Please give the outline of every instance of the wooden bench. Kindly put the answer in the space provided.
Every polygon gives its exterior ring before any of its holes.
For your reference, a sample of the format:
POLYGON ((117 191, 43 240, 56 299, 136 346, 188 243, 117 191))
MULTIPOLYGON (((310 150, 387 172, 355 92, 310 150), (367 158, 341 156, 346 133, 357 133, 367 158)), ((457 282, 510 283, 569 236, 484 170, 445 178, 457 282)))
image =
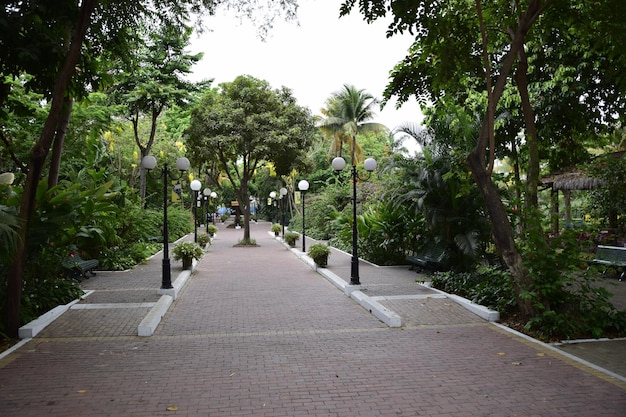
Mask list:
POLYGON ((424 246, 420 252, 414 255, 405 257, 406 259, 411 265, 410 269, 419 272, 424 269, 431 271, 437 271, 446 269, 446 264, 449 257, 449 253, 445 245, 438 243, 433 244, 428 244, 424 246))
POLYGON ((89 273, 93 276, 97 275, 94 270, 99 264, 99 261, 95 259, 88 260, 84 260, 77 254, 72 254, 63 259, 61 263, 62 267, 66 270, 69 276, 76 279, 80 282, 82 278, 88 279, 87 273, 89 273))
POLYGON ((622 281, 626 275, 626 247, 620 247, 600 245, 597 248, 594 259, 589 262, 593 264, 603 265, 610 267, 621 268, 622 270, 619 277, 619 281, 622 281))

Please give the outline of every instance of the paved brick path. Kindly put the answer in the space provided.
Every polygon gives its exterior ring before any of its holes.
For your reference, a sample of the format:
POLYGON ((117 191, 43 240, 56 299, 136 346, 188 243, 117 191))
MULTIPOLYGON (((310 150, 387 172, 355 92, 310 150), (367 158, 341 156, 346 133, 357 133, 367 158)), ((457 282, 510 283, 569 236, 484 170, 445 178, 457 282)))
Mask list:
MULTIPOLYGON (((127 273, 101 273, 83 284, 94 292, 29 342, 0 361, 0 416, 341 416, 625 416, 626 384, 567 358, 550 349, 514 335, 481 320, 445 298, 440 298, 414 283, 416 275, 399 268, 378 268, 362 264, 361 277, 365 294, 386 299, 382 302, 402 316, 406 325, 399 329, 388 328, 298 259, 267 233, 269 223, 253 224, 253 236, 259 244, 259 248, 234 248, 243 231, 223 228, 151 338, 136 336, 136 327, 156 298, 155 291, 160 285, 160 258, 127 273)), ((332 253, 329 269, 344 278, 349 265, 339 253, 332 253)), ((172 277, 177 276, 181 265, 173 263, 172 277)))

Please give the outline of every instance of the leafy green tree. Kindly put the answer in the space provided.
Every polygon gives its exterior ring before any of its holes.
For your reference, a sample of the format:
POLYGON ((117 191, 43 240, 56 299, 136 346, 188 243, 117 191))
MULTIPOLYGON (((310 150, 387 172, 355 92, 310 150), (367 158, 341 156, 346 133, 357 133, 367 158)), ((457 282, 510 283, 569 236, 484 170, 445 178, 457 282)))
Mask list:
MULTIPOLYGON (((192 92, 196 90, 196 86, 184 79, 191 71, 192 66, 202 58, 202 53, 192 55, 185 52, 189 44, 192 28, 184 26, 179 26, 161 25, 157 31, 149 33, 147 42, 138 44, 139 53, 133 57, 133 61, 128 69, 117 75, 118 82, 112 87, 111 95, 116 102, 126 107, 126 117, 131 121, 134 135, 134 140, 140 151, 140 160, 151 152, 156 136, 159 118, 165 109, 174 105, 180 106, 185 104, 192 92), (145 116, 149 121, 149 131, 144 138, 140 131, 140 122, 145 116)), ((146 194, 146 170, 140 165, 140 181, 139 185, 140 197, 144 201, 146 194)))
POLYGON ((14 172, 16 184, 21 183, 27 172, 26 162, 28 158, 29 151, 38 133, 38 129, 45 119, 48 109, 43 95, 27 89, 27 85, 32 76, 25 74, 17 77, 4 76, 4 84, 7 90, 3 105, 0 109, 0 139, 3 145, 0 151, 0 172, 14 172))
POLYGON ((239 205, 244 215, 244 242, 250 242, 250 202, 249 185, 257 169, 265 162, 272 162, 277 175, 286 175, 295 168, 303 166, 304 150, 310 145, 314 127, 313 119, 308 109, 298 106, 290 90, 284 88, 274 91, 267 82, 248 76, 239 76, 233 82, 220 84, 220 93, 209 91, 192 113, 188 144, 189 149, 195 161, 217 161, 221 169, 228 177, 236 192, 239 205))
POLYGON ((599 179, 602 185, 589 191, 589 197, 590 205, 594 213, 597 213, 598 217, 605 219, 607 226, 613 229, 624 228, 624 219, 618 216, 626 211, 626 169, 624 169, 624 156, 622 152, 610 154, 597 158, 586 166, 586 171, 594 178, 599 179))

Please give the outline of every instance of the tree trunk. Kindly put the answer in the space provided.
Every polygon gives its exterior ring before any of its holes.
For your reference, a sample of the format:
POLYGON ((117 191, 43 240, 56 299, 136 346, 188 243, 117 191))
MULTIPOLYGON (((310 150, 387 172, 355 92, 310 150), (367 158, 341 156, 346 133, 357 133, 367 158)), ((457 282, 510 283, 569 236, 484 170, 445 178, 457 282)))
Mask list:
POLYGON ((473 176, 480 190, 484 200, 492 226, 492 232, 496 246, 503 260, 508 267, 513 276, 513 281, 519 307, 522 313, 525 317, 531 317, 533 311, 531 303, 520 296, 524 289, 529 287, 530 281, 527 272, 523 266, 523 260, 515 245, 513 231, 505 209, 496 186, 491 179, 482 162, 482 160, 475 150, 468 157, 467 161, 473 176))
POLYGON ((572 219, 571 206, 571 190, 562 190, 564 198, 564 218, 565 222, 570 223, 572 219))
POLYGON ((559 233, 559 203, 558 190, 553 189, 551 192, 551 229, 553 234, 556 235, 559 233))
MULTIPOLYGON (((145 208, 145 203, 147 184, 147 172, 142 163, 144 157, 148 155, 145 149, 140 147, 139 181, 140 200, 142 208, 145 208)), ((163 178, 164 182, 168 180, 167 178, 163 178)))
POLYGON ((73 105, 73 100, 66 96, 63 103, 63 111, 60 117, 52 149, 52 153, 48 181, 48 188, 50 188, 57 185, 59 176, 62 153, 64 141, 67 132, 67 128, 69 124, 73 105))
POLYGON ((250 158, 247 154, 243 159, 243 170, 241 180, 239 198, 239 203, 242 210, 243 218, 244 218, 243 225, 244 232, 243 241, 246 243, 250 242, 251 237, 250 228, 250 203, 248 191, 249 190, 248 185, 256 168, 256 164, 250 165, 250 158))
POLYGON ((251 237, 250 230, 250 206, 248 194, 248 175, 244 173, 241 183, 239 191, 237 194, 239 206, 241 211, 243 215, 243 229, 244 231, 243 242, 249 242, 251 237))
MULTIPOLYGON (((138 129, 139 117, 139 112, 137 111, 133 117, 132 121, 135 141, 140 150, 140 156, 143 161, 143 157, 149 155, 156 136, 157 120, 162 108, 159 109, 153 109, 151 113, 151 128, 149 137, 145 147, 141 142, 138 129)), ((147 177, 146 171, 140 163, 140 186, 139 184, 140 197, 143 207, 145 204, 146 191, 147 187, 146 185, 147 177)))
POLYGON ((19 232, 20 236, 17 247, 15 260, 9 265, 4 318, 7 335, 11 337, 17 337, 20 324, 20 312, 23 277, 27 254, 26 249, 26 240, 35 200, 37 187, 47 155, 50 150, 63 110, 63 104, 67 89, 79 60, 83 41, 90 22, 90 17, 99 0, 83 0, 79 14, 76 28, 68 54, 57 76, 52 95, 51 107, 39 139, 30 152, 27 175, 21 200, 19 216, 21 220, 22 227, 19 232))
POLYGON ((514 76, 521 102, 526 132, 526 137, 528 142, 529 156, 526 185, 525 207, 528 215, 538 206, 538 194, 537 189, 539 182, 540 169, 539 162, 539 152, 538 137, 534 117, 534 113, 530 101, 528 90, 527 72, 528 68, 527 58, 523 46, 519 51, 518 55, 519 59, 518 66, 514 76))
MULTIPOLYGON (((492 231, 495 243, 503 259, 513 276, 513 283, 521 313, 527 318, 533 315, 534 311, 531 301, 521 297, 524 290, 530 288, 532 281, 524 267, 522 258, 515 245, 513 231, 497 188, 485 166, 492 166, 491 160, 486 163, 485 156, 490 144, 490 138, 494 136, 492 131, 493 123, 489 119, 489 112, 486 112, 476 146, 467 159, 468 165, 484 199, 486 207, 492 226, 492 231)), ((510 30, 511 40, 510 48, 502 60, 499 73, 492 89, 487 95, 489 108, 496 108, 506 85, 519 52, 523 46, 525 37, 529 29, 542 12, 545 5, 542 5, 540 0, 531 0, 526 11, 520 15, 518 26, 514 31, 510 30)), ((489 153, 491 158, 494 153, 489 153)))

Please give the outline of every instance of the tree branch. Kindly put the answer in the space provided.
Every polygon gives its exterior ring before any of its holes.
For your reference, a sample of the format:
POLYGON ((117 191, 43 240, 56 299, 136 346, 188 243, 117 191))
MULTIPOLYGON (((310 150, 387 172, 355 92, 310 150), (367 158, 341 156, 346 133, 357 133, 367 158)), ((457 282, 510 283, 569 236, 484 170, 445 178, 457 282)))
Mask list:
POLYGON ((20 171, 21 172, 26 175, 28 171, 27 166, 23 164, 15 154, 12 149, 11 144, 11 140, 8 139, 3 132, 0 131, 0 139, 4 143, 7 150, 8 151, 12 161, 17 166, 20 171))

